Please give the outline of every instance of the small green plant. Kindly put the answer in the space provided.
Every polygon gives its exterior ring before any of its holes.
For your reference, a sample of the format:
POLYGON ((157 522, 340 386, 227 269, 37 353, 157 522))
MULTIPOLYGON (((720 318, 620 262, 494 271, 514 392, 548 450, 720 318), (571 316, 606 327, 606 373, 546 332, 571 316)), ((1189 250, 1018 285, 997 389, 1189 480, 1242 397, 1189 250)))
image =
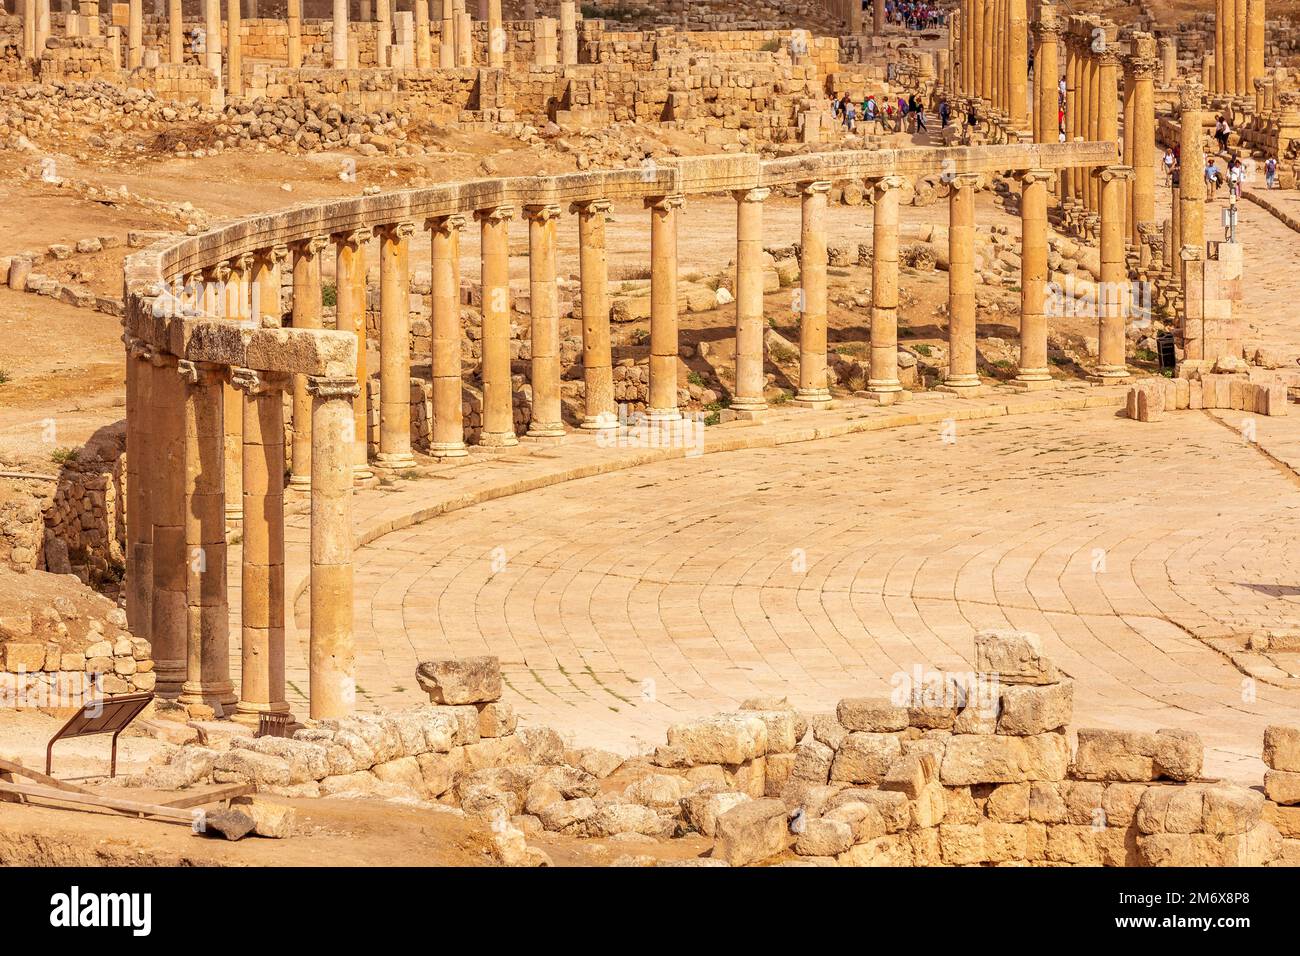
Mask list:
POLYGON ((771 404, 776 405, 782 405, 788 403, 793 397, 792 393, 787 390, 783 390, 772 399, 771 404))
POLYGON ((54 450, 51 454, 51 461, 56 464, 61 465, 71 464, 79 459, 79 450, 72 448, 61 447, 54 450))
POLYGON ((1137 348, 1134 353, 1134 357, 1136 361, 1145 362, 1156 362, 1158 357, 1152 350, 1144 348, 1137 348))
POLYGON ((914 346, 914 351, 919 355, 925 357, 929 357, 933 354, 933 350, 930 345, 922 343, 914 346))
POLYGON ((0 384, 5 384, 12 380, 9 372, 6 368, 0 368, 0 384))
POLYGON ((720 424, 721 419, 720 416, 720 411, 714 411, 707 415, 704 420, 704 424, 707 426, 712 426, 720 424))
POLYGON ((336 286, 327 284, 322 287, 322 305, 326 307, 337 307, 337 291, 336 286))
POLYGON ((692 371, 688 375, 688 380, 689 384, 701 387, 706 387, 706 383, 703 377, 697 372, 692 371))
POLYGON ((634 345, 642 345, 647 343, 650 338, 650 332, 644 329, 634 329, 630 334, 629 338, 634 345))
POLYGON ((768 347, 768 354, 772 361, 778 364, 787 364, 797 360, 798 354, 795 349, 781 344, 774 343, 768 347))

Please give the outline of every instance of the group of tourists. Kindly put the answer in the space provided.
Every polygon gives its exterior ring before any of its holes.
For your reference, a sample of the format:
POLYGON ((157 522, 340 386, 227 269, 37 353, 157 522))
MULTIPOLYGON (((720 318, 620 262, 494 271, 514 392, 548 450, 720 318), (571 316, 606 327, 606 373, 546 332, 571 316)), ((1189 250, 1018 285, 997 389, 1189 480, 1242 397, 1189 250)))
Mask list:
MULTIPOLYGON (((859 105, 846 92, 841 95, 830 94, 832 115, 843 127, 846 133, 855 133, 859 121, 865 126, 870 125, 877 132, 928 132, 923 102, 914 93, 894 99, 884 97, 878 102, 873 94, 866 94, 859 105)), ((948 108, 946 100, 940 106, 942 124, 947 125, 948 108)))
MULTIPOLYGON (((1206 201, 1212 201, 1217 198, 1220 187, 1226 187, 1228 195, 1233 199, 1240 199, 1242 187, 1250 181, 1254 166, 1243 161, 1236 153, 1229 154, 1225 166, 1220 166, 1218 156, 1203 154, 1202 174, 1206 184, 1206 201)), ((1180 188, 1182 170, 1180 146, 1166 148, 1162 161, 1167 187, 1180 188)), ((1277 189, 1277 159, 1269 155, 1263 165, 1266 189, 1277 189)), ((1220 144, 1225 146, 1225 140, 1219 140, 1220 144)))
MULTIPOLYGON (((946 25, 947 13, 935 3, 918 0, 885 0, 885 12, 887 22, 899 24, 907 29, 916 30, 937 29, 946 25)), ((864 4, 864 9, 870 9, 870 4, 864 4)))

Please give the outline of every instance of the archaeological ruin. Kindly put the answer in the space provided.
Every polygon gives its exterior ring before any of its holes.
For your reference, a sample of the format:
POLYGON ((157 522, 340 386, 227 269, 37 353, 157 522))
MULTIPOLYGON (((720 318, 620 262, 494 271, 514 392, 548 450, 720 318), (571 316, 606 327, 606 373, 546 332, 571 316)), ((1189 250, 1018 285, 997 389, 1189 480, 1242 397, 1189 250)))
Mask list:
POLYGON ((577 0, 1 0, 0 37, 0 331, 0 531, 0 865, 156 865, 1292 867, 1300 864, 1300 627, 1293 574, 1300 490, 1300 327, 1294 280, 1300 213, 1300 34, 1290 5, 1260 1, 829 0, 578 4, 577 0))

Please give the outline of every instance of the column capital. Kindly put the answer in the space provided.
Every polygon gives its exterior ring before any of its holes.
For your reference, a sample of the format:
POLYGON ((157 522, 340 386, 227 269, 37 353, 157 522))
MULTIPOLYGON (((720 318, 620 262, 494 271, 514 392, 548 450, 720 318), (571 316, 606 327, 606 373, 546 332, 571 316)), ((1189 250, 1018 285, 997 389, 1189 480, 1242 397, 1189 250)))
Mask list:
POLYGON ((1057 174, 1050 170, 1035 168, 1032 168, 1019 171, 1019 179, 1023 185, 1027 185, 1038 182, 1047 182, 1052 180, 1057 174))
POLYGON ((1202 106, 1203 94, 1200 82, 1192 78, 1187 78, 1178 89, 1178 102, 1180 111, 1187 110, 1200 110, 1202 106))
POLYGON ((528 220, 543 223, 560 216, 561 210, 559 204, 549 203, 526 205, 523 208, 524 215, 528 220))
POLYGON ((827 180, 802 181, 799 185, 801 193, 807 195, 818 193, 829 193, 832 185, 831 181, 827 180))
POLYGON ((364 246, 370 237, 370 230, 360 229, 356 229, 350 231, 333 234, 330 238, 336 244, 341 247, 352 247, 354 251, 358 248, 364 246))
POLYGON ((443 216, 431 217, 425 220, 425 228, 440 235, 449 235, 466 227, 466 218, 461 214, 449 214, 443 216))
POLYGON ((569 211, 582 215, 591 215, 608 213, 612 207, 611 200, 604 198, 572 201, 569 211))
POLYGON ((904 188, 906 182, 905 178, 900 175, 894 174, 888 174, 874 179, 870 182, 874 191, 885 191, 904 188))
POLYGON ((230 371, 230 385, 248 396, 268 395, 287 390, 291 381, 291 376, 285 373, 262 371, 244 367, 232 367, 230 371))
POLYGON ((751 188, 732 190, 732 196, 739 202, 763 203, 771 194, 771 189, 766 187, 751 187, 751 188))
POLYGON ((973 188, 980 179, 980 174, 969 172, 953 174, 948 180, 951 189, 958 189, 973 188))
POLYGON ((1126 75, 1138 80, 1152 79, 1159 65, 1157 58, 1143 55, 1131 55, 1124 58, 1125 71, 1126 75))
POLYGON ((325 249, 329 243, 328 237, 321 235, 298 241, 292 244, 293 248, 302 254, 310 256, 315 256, 325 249))
POLYGON ((309 394, 322 399, 352 399, 361 393, 357 379, 349 377, 333 377, 307 376, 307 390, 309 394))
POLYGON ((1135 178, 1135 172, 1131 167, 1119 165, 1094 168, 1090 174, 1104 182, 1121 181, 1119 182, 1130 181, 1135 178))
POLYGON ((230 261, 224 261, 205 270, 206 277, 216 281, 226 282, 233 270, 230 261))
POLYGON ((506 204, 497 205, 475 210, 474 217, 481 222, 502 222, 513 218, 515 211, 514 205, 506 204))
POLYGON ((274 265, 282 262, 287 259, 289 252, 288 246, 284 244, 278 244, 257 251, 256 255, 265 262, 274 265))
POLYGON ((684 195, 680 194, 668 194, 668 195, 645 197, 644 203, 646 208, 665 212, 675 210, 680 208, 684 205, 685 199, 684 195))
POLYGON ((393 241, 400 241, 407 240, 414 235, 416 228, 414 222, 405 221, 401 222, 380 224, 374 227, 374 235, 393 241))
POLYGON ((229 266, 232 272, 236 271, 244 273, 250 270, 254 262, 255 258, 254 253, 245 253, 232 257, 229 261, 229 266))
POLYGON ((205 362, 196 362, 189 360, 177 359, 177 371, 185 385, 192 387, 218 384, 225 381, 227 370, 226 366, 205 362))

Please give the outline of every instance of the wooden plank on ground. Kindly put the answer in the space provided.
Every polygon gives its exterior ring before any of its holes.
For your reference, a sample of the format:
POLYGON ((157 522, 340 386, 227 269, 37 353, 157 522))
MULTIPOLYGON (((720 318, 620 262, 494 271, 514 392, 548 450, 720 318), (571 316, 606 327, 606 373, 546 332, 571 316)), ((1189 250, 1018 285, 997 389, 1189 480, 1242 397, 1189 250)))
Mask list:
POLYGON ((0 770, 28 778, 37 782, 63 791, 86 794, 90 794, 93 792, 86 789, 57 779, 10 761, 0 758, 0 770))
POLYGON ((177 799, 166 801, 158 805, 171 808, 190 808, 230 799, 255 792, 255 787, 248 783, 228 785, 219 789, 202 793, 193 793, 177 799))
POLYGON ((23 796, 93 807, 141 816, 156 817, 166 821, 192 825, 194 818, 194 811, 89 793, 70 792, 42 785, 20 783, 0 782, 0 793, 13 793, 23 796))

